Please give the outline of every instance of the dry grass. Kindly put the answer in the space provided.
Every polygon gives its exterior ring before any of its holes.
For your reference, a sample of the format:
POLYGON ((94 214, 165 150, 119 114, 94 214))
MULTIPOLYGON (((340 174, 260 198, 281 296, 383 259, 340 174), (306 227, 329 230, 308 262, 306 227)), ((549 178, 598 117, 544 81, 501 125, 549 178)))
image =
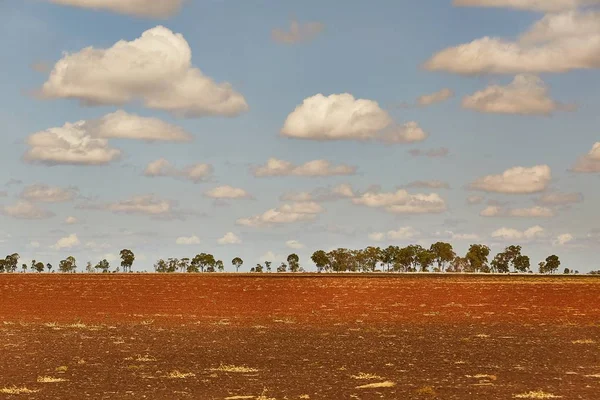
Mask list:
POLYGON ((483 380, 497 381, 497 376, 493 375, 483 374, 477 374, 477 375, 470 376, 472 375, 466 375, 466 377, 471 378, 483 380))
POLYGON ((572 344, 593 344, 597 343, 593 340, 589 339, 579 339, 581 340, 576 340, 572 341, 572 344))
POLYGON ((40 376, 37 378, 37 382, 40 383, 53 383, 64 382, 68 380, 63 378, 58 378, 47 376, 40 376))
POLYGON ((254 396, 246 396, 242 395, 240 396, 233 396, 227 397, 223 400, 230 400, 253 399, 256 397, 254 396))
POLYGON ((356 389, 362 389, 381 388, 392 387, 396 385, 396 383, 389 381, 383 381, 385 382, 381 382, 368 384, 357 386, 356 389))
POLYGON ((356 375, 352 375, 351 378, 359 380, 381 380, 385 379, 375 374, 371 374, 360 372, 360 373, 356 375))
POLYGON ((25 387, 21 387, 11 386, 12 387, 8 387, 0 388, 0 393, 3 394, 15 395, 36 393, 40 390, 35 390, 29 389, 25 387))
POLYGON ((429 386, 425 386, 415 390, 415 393, 419 395, 426 396, 435 396, 437 395, 433 387, 429 386))
POLYGON ((532 391, 525 393, 512 396, 515 398, 526 399, 549 399, 560 398, 563 396, 559 396, 548 393, 546 393, 540 390, 536 391, 532 391))
POLYGON ((258 372, 258 370, 254 368, 243 366, 227 365, 221 364, 218 368, 214 368, 208 369, 211 371, 218 372, 239 373, 247 373, 258 372))
POLYGON ((194 373, 187 373, 181 372, 177 370, 175 370, 166 375, 167 378, 172 379, 184 379, 192 377, 196 377, 194 373))
POLYGON ((68 368, 68 366, 60 366, 55 369, 55 371, 58 373, 63 373, 67 372, 68 368))

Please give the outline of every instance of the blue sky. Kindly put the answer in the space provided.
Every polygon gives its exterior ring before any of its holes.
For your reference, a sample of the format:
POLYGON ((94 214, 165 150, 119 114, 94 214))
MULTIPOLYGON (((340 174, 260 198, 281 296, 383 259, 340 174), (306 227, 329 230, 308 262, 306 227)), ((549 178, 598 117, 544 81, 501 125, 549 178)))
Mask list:
MULTIPOLYGON (((460 253, 476 242, 490 244, 494 253, 511 243, 520 243, 535 265, 549 254, 558 253, 566 267, 586 271, 596 268, 593 255, 600 242, 597 224, 600 195, 600 157, 597 108, 600 103, 599 59, 600 15, 593 0, 586 8, 583 1, 549 0, 545 10, 526 0, 518 11, 502 0, 404 2, 379 0, 376 7, 365 1, 326 2, 222 1, 187 0, 172 15, 156 18, 143 15, 143 8, 126 12, 118 5, 99 10, 84 6, 95 1, 71 0, 5 1, 0 4, 0 43, 6 56, 0 80, 1 161, 0 186, 0 251, 54 263, 72 253, 81 265, 116 256, 121 248, 131 248, 138 256, 137 269, 150 269, 156 258, 192 256, 208 250, 226 262, 240 255, 248 268, 266 258, 277 264, 293 251, 312 269, 308 256, 318 248, 382 246, 450 240, 460 253), (228 82, 227 97, 245 101, 247 107, 226 108, 204 86, 192 87, 193 98, 170 93, 171 75, 146 80, 138 86, 119 85, 94 62, 76 74, 77 64, 85 62, 83 48, 91 47, 104 54, 119 41, 131 42, 158 26, 166 27, 161 37, 180 35, 191 51, 191 65, 216 85, 228 82), (75 163, 54 147, 52 161, 30 151, 37 133, 87 120, 86 139, 103 141, 121 157, 98 162, 85 148, 76 149, 84 157, 75 163), (169 129, 183 129, 193 137, 192 141, 144 140, 122 130, 117 133, 95 128, 93 122, 120 110, 147 125, 160 120, 169 129), (300 165, 318 159, 356 171, 341 174, 284 171, 275 176, 257 177, 254 170, 272 158, 300 165), (206 192, 221 186, 245 190, 243 198, 209 198, 206 192), (187 174, 186 166, 209 164, 213 170, 196 183, 187 174), (62 61, 69 69, 53 89, 41 90, 62 61), (287 41, 277 40, 273 30, 289 32, 295 22, 301 29, 287 41), (244 221, 274 208, 282 219, 244 221), (170 163, 157 174, 148 173, 148 165, 162 158, 170 163), (311 198, 281 200, 291 191, 313 193, 311 198), (445 90, 452 95, 431 97, 435 100, 418 105, 418 98, 445 90), (107 89, 100 106, 81 103, 107 89), (114 102, 113 95, 124 87, 131 100, 114 102), (202 110, 201 115, 182 115, 169 109, 177 102, 178 111, 202 110), (350 184, 351 195, 335 195, 336 186, 350 184), (241 243, 217 243, 228 233, 241 243), (541 35, 542 39, 526 41, 525 31, 541 35), (444 156, 426 156, 430 150, 447 150, 444 156), (424 203, 424 197, 436 195, 435 207, 424 203), (516 55, 502 52, 508 45, 518 49, 516 55), (387 192, 386 204, 371 201, 387 192), (428 187, 405 187, 413 182, 426 182, 428 187), (297 207, 310 207, 310 213, 295 213, 297 207), (326 200, 312 192, 319 187, 326 200), (281 132, 288 119, 291 131, 281 132), (493 41, 473 42, 487 36, 493 41)), ((131 83, 140 76, 136 62, 165 62, 180 54, 180 47, 161 55, 148 43, 139 53, 125 52, 115 62, 130 62, 131 83)))

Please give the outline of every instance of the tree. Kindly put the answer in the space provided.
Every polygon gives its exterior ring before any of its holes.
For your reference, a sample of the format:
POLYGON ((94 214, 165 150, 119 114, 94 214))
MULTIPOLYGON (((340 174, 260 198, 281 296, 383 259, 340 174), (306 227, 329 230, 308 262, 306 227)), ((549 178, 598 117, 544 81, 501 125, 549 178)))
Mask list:
MULTIPOLYGON (((294 273, 298 272, 299 268, 300 268, 298 255, 294 253, 293 253, 289 255, 288 254, 287 260, 289 267, 290 272, 294 273)), ((280 272, 284 272, 287 270, 285 269, 282 271, 277 271, 280 272)), ((280 267, 285 265, 283 262, 280 267)))
POLYGON ((216 262, 213 255, 205 253, 201 253, 201 254, 195 256, 191 263, 193 263, 199 266, 201 272, 204 272, 205 268, 212 266, 214 270, 214 267, 216 262))
POLYGON ((15 273, 18 267, 18 262, 21 256, 17 253, 13 253, 13 254, 6 256, 6 257, 3 264, 4 266, 4 270, 9 273, 15 273))
POLYGON ((70 256, 65 259, 60 261, 59 266, 59 271, 63 273, 75 272, 77 267, 75 258, 72 256, 70 256))
POLYGON ((414 249, 411 246, 402 248, 397 247, 395 248, 394 263, 394 271, 399 272, 407 272, 410 270, 413 263, 414 253, 414 249))
POLYGON ((287 269, 287 266, 283 261, 279 267, 277 267, 277 273, 285 273, 287 269))
POLYGON ((340 249, 335 249, 326 254, 330 264, 331 269, 336 272, 343 272, 348 270, 348 266, 350 265, 352 260, 352 256, 351 252, 347 249, 343 248, 338 248, 340 249))
POLYGON ((224 272, 224 264, 222 260, 217 260, 215 264, 216 268, 218 272, 224 272))
POLYGON ((236 268, 236 272, 238 272, 241 265, 243 265, 243 260, 239 257, 235 257, 232 261, 232 265, 236 268))
POLYGON ((428 272, 430 267, 433 263, 436 257, 435 253, 429 250, 421 248, 417 250, 416 259, 420 267, 420 272, 428 272))
POLYGON ((495 272, 503 273, 507 273, 510 271, 509 260, 507 255, 506 252, 502 252, 497 254, 491 263, 492 271, 495 272))
POLYGON ((250 272, 262 273, 263 271, 263 267, 262 265, 257 263, 256 266, 257 267, 251 268, 254 270, 250 272))
POLYGON ((189 268, 189 263, 190 259, 188 258, 183 258, 179 260, 179 265, 178 265, 180 272, 186 272, 189 268))
POLYGON ((131 272, 131 269, 135 259, 135 255, 132 251, 127 249, 124 249, 120 251, 121 263, 121 267, 123 268, 123 272, 131 272))
POLYGON ((53 267, 52 264, 48 263, 47 262, 46 267, 48 271, 48 273, 50 273, 53 267))
POLYGON ((559 268, 561 263, 558 256, 554 255, 550 255, 552 256, 547 257, 545 261, 546 262, 541 262, 538 264, 540 268, 539 267, 539 272, 543 274, 550 273, 555 273, 559 268))
POLYGON ((487 246, 479 244, 472 244, 469 249, 466 255, 469 264, 468 267, 468 272, 476 272, 489 270, 488 263, 488 257, 491 249, 487 246))
POLYGON ((468 267, 469 263, 466 257, 464 257, 456 256, 449 265, 447 272, 461 272, 465 271, 468 267))
POLYGON ((167 261, 167 273, 174 273, 178 270, 180 261, 176 258, 169 258, 167 261))
POLYGON ((168 267, 167 262, 162 259, 160 259, 154 264, 154 268, 155 272, 160 273, 164 273, 168 272, 168 267))
POLYGON ((330 267, 330 260, 326 252, 322 250, 317 250, 319 251, 316 251, 312 254, 311 259, 315 264, 317 268, 318 272, 322 272, 324 270, 328 270, 330 267))
POLYGON ((92 273, 93 271, 92 263, 88 261, 86 265, 86 272, 88 273, 92 273))
POLYGON ((439 270, 443 272, 448 264, 455 259, 456 255, 451 244, 443 242, 437 242, 431 245, 430 250, 434 254, 437 265, 439 270))
MULTIPOLYGON (((371 272, 375 272, 377 268, 377 264, 384 261, 384 253, 381 248, 369 246, 360 255, 364 257, 365 269, 371 272)), ((391 260, 394 261, 397 247, 393 249, 391 260)))
POLYGON ((106 259, 102 259, 95 267, 95 269, 100 271, 103 273, 108 273, 110 268, 110 264, 106 259))
POLYGON ((514 259, 513 264, 513 266, 516 271, 521 272, 527 272, 530 268, 530 258, 527 256, 523 255, 519 255, 514 259))
POLYGON ((394 263, 395 257, 397 253, 397 248, 394 246, 388 246, 388 247, 382 250, 380 255, 380 259, 383 264, 386 265, 386 272, 389 272, 390 270, 391 265, 394 263))
POLYGON ((271 271, 271 266, 272 262, 269 261, 265 261, 265 264, 266 270, 269 274, 271 271))
POLYGON ((569 268, 565 268, 563 272, 563 274, 570 274, 571 272, 569 268))
POLYGON ((42 273, 44 270, 44 264, 41 262, 37 262, 34 266, 35 271, 38 273, 42 273))

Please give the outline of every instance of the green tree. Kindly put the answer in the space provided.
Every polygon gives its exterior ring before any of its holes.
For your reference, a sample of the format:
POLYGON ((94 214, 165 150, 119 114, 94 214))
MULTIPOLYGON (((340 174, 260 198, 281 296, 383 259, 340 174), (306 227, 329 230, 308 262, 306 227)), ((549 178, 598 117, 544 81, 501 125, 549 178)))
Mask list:
POLYGON ((527 256, 523 255, 519 255, 514 259, 513 264, 513 266, 516 271, 521 272, 527 272, 530 268, 530 258, 527 256))
POLYGON ((93 271, 92 263, 88 261, 86 265, 86 272, 88 273, 92 273, 93 271))
POLYGON ((47 262, 46 267, 48 271, 48 273, 50 273, 53 267, 52 264, 48 263, 47 262))
POLYGON ((222 260, 217 260, 215 264, 216 268, 218 272, 224 272, 224 264, 222 260))
POLYGON ((108 273, 110 268, 110 263, 105 259, 103 259, 94 267, 95 269, 102 272, 103 273, 108 273))
POLYGON ((472 244, 469 249, 466 255, 466 259, 468 260, 468 272, 476 272, 489 270, 488 263, 488 257, 491 249, 487 246, 479 244, 472 244))
POLYGON ((270 273, 271 271, 271 266, 272 262, 270 261, 265 261, 266 272, 270 273))
POLYGON ((382 250, 381 249, 381 253, 380 257, 381 261, 386 267, 386 272, 389 272, 392 264, 394 264, 396 253, 397 255, 397 247, 393 246, 388 246, 388 247, 382 250))
MULTIPOLYGON (((384 253, 382 249, 378 247, 369 246, 361 253, 364 258, 365 267, 364 270, 372 272, 376 272, 378 263, 384 263, 384 253)), ((397 248, 394 248, 391 256, 392 262, 394 261, 397 248)))
POLYGON ((317 250, 319 251, 316 251, 312 254, 311 259, 313 261, 317 268, 318 272, 322 272, 324 270, 328 270, 330 267, 330 260, 326 252, 322 250, 317 250))
POLYGON ((13 273, 17 270, 20 257, 21 256, 17 253, 13 253, 13 254, 6 256, 6 257, 4 261, 4 270, 9 273, 13 273))
POLYGON ((571 272, 569 268, 565 268, 563 272, 563 274, 570 274, 571 272))
POLYGON ((41 262, 37 262, 34 266, 35 271, 38 273, 42 273, 44 270, 44 264, 41 262))
POLYGON ((205 253, 201 253, 201 254, 195 256, 193 260, 191 261, 200 267, 201 272, 204 272, 207 267, 213 267, 213 270, 216 262, 216 261, 213 255, 205 253))
POLYGON ((154 264, 154 268, 155 272, 160 273, 167 273, 168 271, 168 265, 166 261, 162 259, 160 259, 154 264))
POLYGON ((190 263, 190 259, 188 258, 183 258, 179 260, 179 265, 178 265, 180 272, 186 272, 189 268, 190 263))
POLYGON ((132 251, 127 249, 124 249, 120 251, 121 263, 121 267, 123 268, 123 272, 132 272, 131 268, 135 260, 135 256, 133 252, 132 251))
MULTIPOLYGON (((299 268, 300 268, 298 255, 294 253, 293 253, 289 255, 288 254, 287 260, 289 267, 290 272, 294 273, 298 272, 299 268)), ((285 268, 283 271, 277 271, 280 272, 286 272, 285 268)), ((282 266, 285 266, 284 262, 283 264, 282 262, 282 266)))
POLYGON ((497 254, 491 263, 492 271, 495 272, 504 273, 508 273, 510 270, 510 262, 506 253, 507 252, 502 252, 497 254))
POLYGON ((440 271, 445 271, 447 265, 452 261, 453 261, 456 255, 451 244, 443 242, 436 242, 430 246, 430 251, 434 254, 436 262, 440 271))
POLYGON ((417 250, 416 259, 420 268, 420 272, 428 272, 430 267, 435 260, 436 256, 434 252, 421 248, 417 250))
POLYGON ((263 271, 263 267, 262 265, 257 263, 256 267, 255 267, 252 269, 255 270, 250 272, 262 273, 263 271))
POLYGON ((287 270, 287 266, 283 261, 279 267, 277 267, 277 273, 285 273, 287 270))
POLYGON ((408 246, 403 248, 395 247, 394 264, 394 271, 399 272, 407 272, 411 269, 415 256, 413 247, 408 246))
POLYGON ((73 273, 75 272, 77 267, 75 258, 72 256, 70 256, 65 259, 60 261, 59 266, 59 271, 63 273, 73 273))
POLYGON ((23 273, 26 273, 28 267, 27 264, 23 263, 22 266, 23 273))
POLYGON ((550 255, 552 256, 547 257, 545 261, 546 262, 540 262, 539 264, 539 268, 540 266, 539 272, 544 274, 551 273, 555 273, 559 268, 561 263, 558 256, 554 255, 550 255))
POLYGON ((236 268, 236 272, 239 272, 239 267, 243 265, 243 260, 239 257, 235 257, 232 261, 232 265, 236 268))

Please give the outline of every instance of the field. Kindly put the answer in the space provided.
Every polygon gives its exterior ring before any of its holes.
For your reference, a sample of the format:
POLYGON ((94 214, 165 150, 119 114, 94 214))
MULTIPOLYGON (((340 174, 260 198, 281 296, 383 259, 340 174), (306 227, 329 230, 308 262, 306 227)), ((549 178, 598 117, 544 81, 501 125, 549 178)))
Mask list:
POLYGON ((600 279, 589 277, 358 275, 294 276, 148 274, 114 275, 4 274, 0 278, 0 399, 268 399, 553 399, 600 399, 600 279))

